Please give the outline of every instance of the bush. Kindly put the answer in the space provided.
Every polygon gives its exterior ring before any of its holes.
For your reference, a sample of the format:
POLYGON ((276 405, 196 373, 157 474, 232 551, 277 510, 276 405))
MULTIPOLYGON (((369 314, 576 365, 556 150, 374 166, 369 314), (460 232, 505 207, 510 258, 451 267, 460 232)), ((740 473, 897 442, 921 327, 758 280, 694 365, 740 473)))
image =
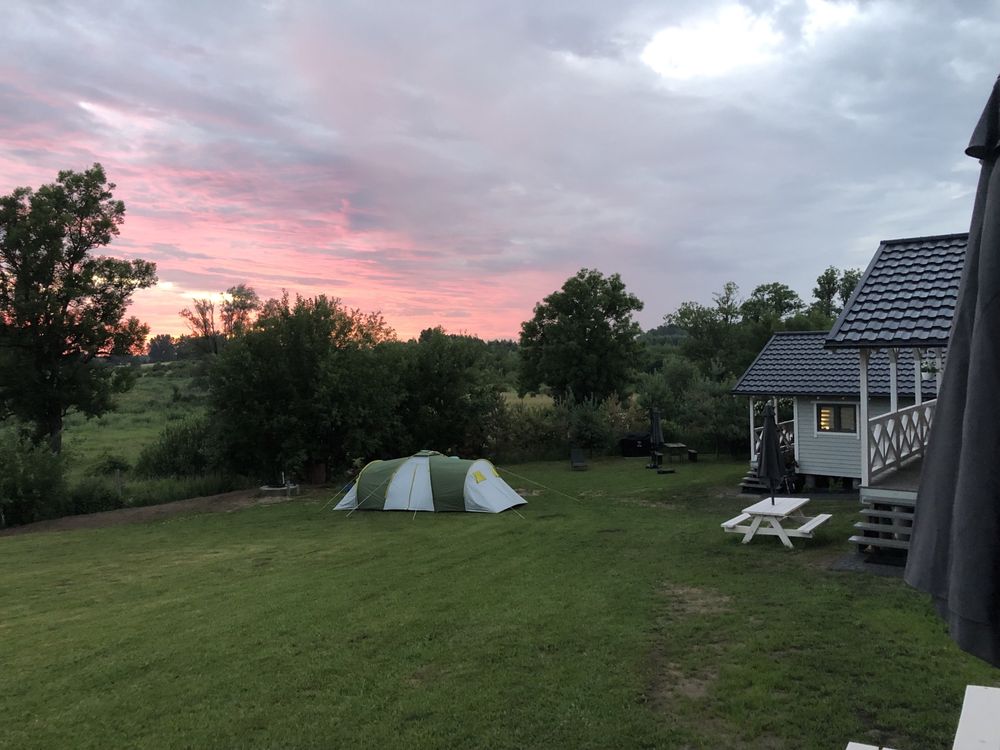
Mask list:
POLYGON ((215 453, 211 422, 205 417, 187 419, 179 423, 166 425, 156 442, 143 449, 136 462, 135 474, 140 477, 184 477, 204 474, 216 466, 215 453))
POLYGON ((88 477, 83 479, 69 490, 66 511, 67 515, 87 514, 117 509, 125 506, 124 487, 120 482, 104 477, 88 477))
POLYGON ((584 448, 592 451, 605 452, 614 444, 615 436, 606 414, 599 403, 592 399, 588 399, 572 406, 569 413, 569 439, 572 446, 584 448))
POLYGON ((29 440, 19 426, 13 425, 0 431, 0 527, 18 525, 58 516, 64 511, 64 490, 63 465, 60 457, 51 453, 47 446, 35 444, 29 440))
POLYGON ((514 462, 529 460, 555 459, 568 456, 569 440, 569 411, 564 405, 531 405, 520 402, 515 402, 505 408, 504 429, 500 430, 492 452, 499 461, 514 462))
POLYGON ((89 473, 93 476, 116 476, 129 471, 131 467, 130 463, 123 456, 104 453, 91 468, 89 473))

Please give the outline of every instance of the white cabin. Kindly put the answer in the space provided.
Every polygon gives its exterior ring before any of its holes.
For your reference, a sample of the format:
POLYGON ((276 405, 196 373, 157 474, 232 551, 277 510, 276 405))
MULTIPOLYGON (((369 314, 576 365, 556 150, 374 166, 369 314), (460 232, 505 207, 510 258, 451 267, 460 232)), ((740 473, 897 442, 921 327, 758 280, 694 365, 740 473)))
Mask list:
MULTIPOLYGON (((750 430, 752 437, 751 464, 755 464, 761 429, 759 416, 764 401, 772 401, 783 407, 785 419, 779 423, 782 443, 792 451, 797 473, 805 477, 807 486, 832 483, 850 489, 858 487, 862 480, 860 355, 854 350, 831 350, 824 347, 828 331, 782 332, 775 333, 733 389, 734 395, 748 397, 750 430)), ((890 363, 888 354, 882 353, 870 362, 868 416, 886 414, 891 408, 890 363)), ((904 406, 914 403, 914 386, 911 382, 898 388, 897 397, 904 406)), ((923 394, 934 390, 932 381, 921 385, 923 394)), ((904 355, 902 366, 913 365, 904 355)))
POLYGON ((733 393, 750 397, 750 434, 756 434, 754 399, 782 397, 793 398, 793 420, 782 424, 782 431, 793 444, 799 472, 808 476, 839 477, 858 481, 863 520, 855 525, 858 533, 850 540, 869 553, 906 552, 918 490, 921 466, 935 408, 937 375, 946 367, 946 352, 965 256, 967 233, 883 241, 830 333, 778 333, 773 337, 736 386, 733 393), (849 362, 853 386, 846 383, 849 362))

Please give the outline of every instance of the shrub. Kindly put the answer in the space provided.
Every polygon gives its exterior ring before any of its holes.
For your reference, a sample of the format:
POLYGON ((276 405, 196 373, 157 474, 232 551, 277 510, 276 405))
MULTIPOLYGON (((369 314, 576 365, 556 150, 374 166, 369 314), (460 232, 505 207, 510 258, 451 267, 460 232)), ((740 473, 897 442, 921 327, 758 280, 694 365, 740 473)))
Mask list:
POLYGON ((13 425, 0 431, 0 526, 19 525, 60 515, 63 510, 64 492, 63 466, 59 456, 52 454, 47 446, 36 444, 29 440, 19 426, 13 425))
POLYGON ((156 442, 143 449, 136 462, 135 474, 140 477, 170 477, 193 476, 206 473, 216 465, 211 421, 204 417, 188 419, 179 423, 166 425, 156 442))
POLYGON ((516 402, 507 406, 504 420, 505 428, 499 432, 493 452, 498 460, 513 462, 528 460, 553 459, 568 456, 569 430, 569 411, 564 405, 532 405, 521 402, 516 402))
POLYGON ((123 485, 115 480, 104 477, 86 477, 69 489, 66 514, 72 515, 85 514, 106 511, 124 507, 125 503, 123 485))
POLYGON ((588 449, 592 451, 606 452, 614 442, 614 435, 606 413, 601 409, 601 405, 593 399, 589 399, 571 406, 569 414, 569 437, 571 445, 588 449))
POLYGON ((91 468, 89 473, 93 476, 112 476, 119 475, 130 470, 131 466, 127 459, 119 455, 104 453, 91 468))

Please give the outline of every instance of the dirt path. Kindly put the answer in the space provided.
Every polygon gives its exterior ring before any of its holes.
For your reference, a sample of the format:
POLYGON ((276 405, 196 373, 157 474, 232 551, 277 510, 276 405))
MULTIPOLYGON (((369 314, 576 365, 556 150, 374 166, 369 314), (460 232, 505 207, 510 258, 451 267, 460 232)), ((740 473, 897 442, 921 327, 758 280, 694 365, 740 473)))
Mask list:
POLYGON ((175 516, 202 513, 227 512, 257 505, 266 505, 289 501, 285 496, 260 497, 256 488, 176 501, 164 504, 114 510, 84 515, 70 516, 23 525, 0 531, 0 537, 40 532, 103 528, 120 525, 142 523, 170 518, 175 516))

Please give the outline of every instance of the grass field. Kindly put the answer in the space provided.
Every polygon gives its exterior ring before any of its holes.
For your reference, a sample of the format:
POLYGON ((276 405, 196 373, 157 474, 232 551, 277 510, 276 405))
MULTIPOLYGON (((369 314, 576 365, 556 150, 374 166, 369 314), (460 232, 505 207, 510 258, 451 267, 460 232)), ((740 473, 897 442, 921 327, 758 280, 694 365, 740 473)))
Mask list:
POLYGON ((139 375, 132 389, 115 397, 115 409, 99 418, 89 419, 78 413, 72 413, 65 419, 64 448, 71 480, 89 474, 102 459, 109 456, 123 459, 133 466, 142 448, 156 440, 166 424, 200 414, 205 410, 206 392, 195 376, 198 364, 193 362, 179 362, 166 365, 144 365, 139 370, 139 375))
POLYGON ((589 471, 572 473, 564 462, 512 466, 506 478, 530 495, 520 515, 333 513, 324 509, 328 494, 229 513, 195 515, 142 525, 0 538, 0 691, 5 709, 0 748, 139 747, 843 748, 850 738, 912 750, 950 747, 965 684, 998 684, 998 673, 955 649, 925 599, 896 579, 828 571, 829 562, 844 554, 857 500, 817 497, 814 509, 835 514, 816 539, 788 552, 772 537, 744 546, 718 526, 746 501, 732 493, 744 465, 706 462, 680 465, 676 475, 660 476, 642 469, 642 460, 595 461, 589 471), (559 491, 539 490, 527 478, 559 491))

